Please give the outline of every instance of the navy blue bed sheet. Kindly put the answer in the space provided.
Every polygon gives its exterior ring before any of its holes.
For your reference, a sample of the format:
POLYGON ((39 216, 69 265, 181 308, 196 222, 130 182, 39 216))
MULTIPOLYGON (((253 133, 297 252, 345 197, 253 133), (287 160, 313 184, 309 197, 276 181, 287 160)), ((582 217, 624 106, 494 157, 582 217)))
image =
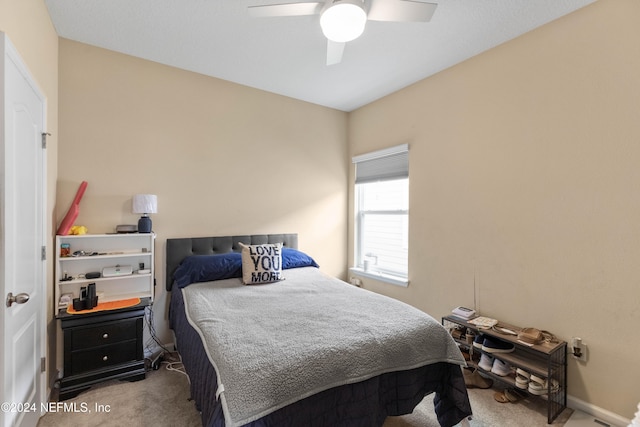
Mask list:
MULTIPOLYGON (((337 387, 308 397, 248 424, 244 427, 381 427, 387 416, 396 416, 411 413, 427 394, 435 393, 434 404, 439 423, 444 427, 454 426, 472 413, 460 366, 443 362, 411 370, 388 373, 357 383, 337 387)), ((175 289, 171 294, 169 320, 176 337, 176 344, 190 380, 191 396, 201 414, 203 427, 225 427, 225 422, 222 407, 216 398, 217 380, 215 371, 206 354, 200 336, 187 321, 181 290, 175 289)))

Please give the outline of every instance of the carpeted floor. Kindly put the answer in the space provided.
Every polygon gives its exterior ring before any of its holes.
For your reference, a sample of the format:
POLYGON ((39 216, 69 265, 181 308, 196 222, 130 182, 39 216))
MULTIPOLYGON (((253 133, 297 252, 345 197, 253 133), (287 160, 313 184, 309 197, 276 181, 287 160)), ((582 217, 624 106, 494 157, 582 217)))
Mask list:
POLYGON ((58 427, 81 426, 85 427, 102 426, 136 427, 147 426, 167 427, 190 426, 201 426, 200 414, 195 408, 195 404, 190 400, 189 385, 186 375, 179 372, 167 370, 165 363, 160 370, 147 372, 146 378, 141 381, 133 382, 113 380, 97 385, 73 398, 60 403, 68 404, 66 408, 59 408, 59 412, 45 414, 38 423, 38 427, 58 427), (87 411, 83 412, 85 406, 87 411))
MULTIPOLYGON (((64 402, 68 406, 59 408, 60 412, 50 412, 41 418, 38 427, 98 426, 159 427, 178 427, 201 426, 200 414, 196 411, 194 403, 189 400, 189 387, 187 378, 184 374, 166 369, 166 364, 160 370, 148 372, 145 380, 136 382, 112 381, 96 386, 74 398, 64 402)), ((545 401, 530 397, 516 403, 499 403, 492 398, 497 389, 470 389, 469 394, 474 415, 470 423, 471 427, 547 427, 545 401)), ((425 398, 411 414, 400 417, 389 417, 383 427, 438 427, 433 408, 433 394, 425 398)), ((563 426, 571 414, 571 410, 566 409, 551 426, 563 426)))
MULTIPOLYGON (((547 424, 547 415, 546 402, 540 399, 529 397, 517 403, 499 403, 494 399, 494 395, 500 388, 490 389, 468 389, 469 396, 474 414, 469 423, 471 427, 538 427, 551 426, 556 427, 563 426, 572 414, 572 409, 565 409, 552 424, 547 424)), ((383 427, 439 427, 433 408, 433 394, 426 397, 414 410, 412 414, 399 417, 388 417, 383 427)))

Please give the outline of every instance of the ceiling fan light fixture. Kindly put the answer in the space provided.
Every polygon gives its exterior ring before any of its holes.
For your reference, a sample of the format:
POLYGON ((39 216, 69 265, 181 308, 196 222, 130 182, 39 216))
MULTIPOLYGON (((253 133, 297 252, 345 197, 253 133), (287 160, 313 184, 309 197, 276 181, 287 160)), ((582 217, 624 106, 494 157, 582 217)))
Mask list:
POLYGON ((361 5, 362 2, 358 0, 353 1, 343 0, 334 3, 323 12, 320 18, 320 23, 323 33, 327 39, 336 42, 348 42, 357 38, 363 33, 367 19, 366 13, 361 5))

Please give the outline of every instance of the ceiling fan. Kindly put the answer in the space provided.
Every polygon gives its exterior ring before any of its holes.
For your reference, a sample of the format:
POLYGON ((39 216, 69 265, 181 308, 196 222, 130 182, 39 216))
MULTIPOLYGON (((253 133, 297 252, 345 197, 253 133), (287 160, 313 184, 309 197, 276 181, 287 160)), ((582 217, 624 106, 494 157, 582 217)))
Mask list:
POLYGON ((438 4, 415 0, 371 0, 368 12, 365 6, 364 0, 323 0, 318 2, 289 3, 281 4, 249 6, 248 10, 250 15, 254 17, 279 17, 283 16, 320 15, 320 25, 324 34, 328 41, 327 48, 327 65, 333 65, 341 62, 346 43, 355 39, 363 33, 367 20, 380 21, 407 22, 426 22, 430 20, 438 4))

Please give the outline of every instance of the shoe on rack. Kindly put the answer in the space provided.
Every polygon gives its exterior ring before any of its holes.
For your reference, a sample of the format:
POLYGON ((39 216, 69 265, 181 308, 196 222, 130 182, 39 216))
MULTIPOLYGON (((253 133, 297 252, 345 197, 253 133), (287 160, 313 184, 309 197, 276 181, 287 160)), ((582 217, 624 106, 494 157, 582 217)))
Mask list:
POLYGON ((492 364, 491 372, 499 376, 507 376, 511 374, 512 368, 511 370, 511 365, 506 362, 496 358, 494 361, 493 366, 492 364))
POLYGON ((482 348, 484 337, 482 334, 479 334, 475 336, 473 343, 473 347, 480 349, 482 348))
POLYGON ((482 353, 478 366, 482 369, 486 371, 491 371, 494 363, 495 358, 487 354, 482 353))
POLYGON ((468 388, 474 388, 487 389, 493 387, 493 380, 486 378, 482 377, 478 371, 479 370, 474 370, 471 372, 467 369, 463 368, 463 372, 464 376, 465 384, 468 388))
POLYGON ((485 337, 482 344, 482 350, 489 353, 509 353, 515 351, 515 345, 504 341, 488 337, 485 337))
POLYGON ((516 371, 515 385, 519 388, 524 390, 528 389, 528 387, 530 380, 530 374, 526 371, 520 368, 517 368, 516 371))
POLYGON ((536 376, 537 375, 531 375, 530 381, 528 386, 528 390, 531 394, 538 395, 544 395, 549 392, 554 393, 559 390, 559 384, 556 380, 552 379, 550 380, 536 376))

